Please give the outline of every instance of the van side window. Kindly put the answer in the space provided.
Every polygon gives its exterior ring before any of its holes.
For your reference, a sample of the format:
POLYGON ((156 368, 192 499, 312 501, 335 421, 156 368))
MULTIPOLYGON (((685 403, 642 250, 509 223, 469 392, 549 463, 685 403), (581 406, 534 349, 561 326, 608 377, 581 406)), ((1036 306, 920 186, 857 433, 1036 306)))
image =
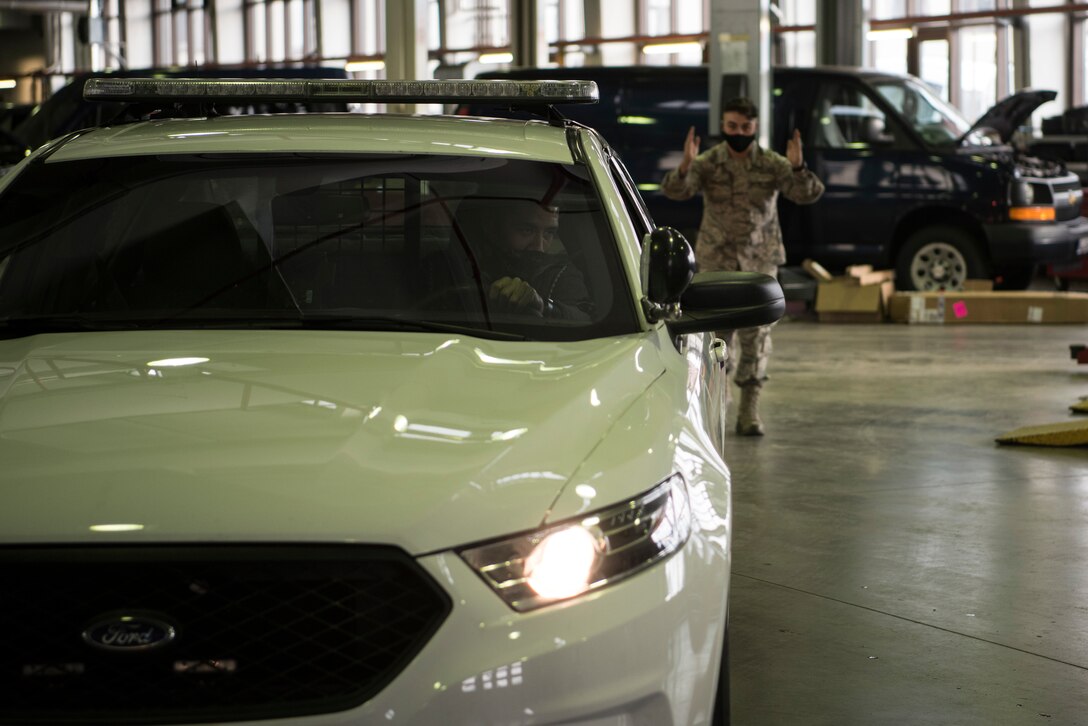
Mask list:
POLYGON ((842 148, 865 149, 877 145, 889 145, 894 142, 893 130, 884 113, 864 92, 858 85, 832 80, 821 87, 814 110, 813 138, 812 142, 815 147, 838 149, 842 148))

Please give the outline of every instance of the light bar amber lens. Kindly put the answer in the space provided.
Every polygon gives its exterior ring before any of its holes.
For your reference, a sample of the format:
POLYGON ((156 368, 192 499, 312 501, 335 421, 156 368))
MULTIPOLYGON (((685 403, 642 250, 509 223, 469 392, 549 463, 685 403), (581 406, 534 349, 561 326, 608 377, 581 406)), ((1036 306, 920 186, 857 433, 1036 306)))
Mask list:
POLYGON ((1056 210, 1052 207, 1012 207, 1009 211, 1009 218, 1014 221, 1054 221, 1056 218, 1056 210))

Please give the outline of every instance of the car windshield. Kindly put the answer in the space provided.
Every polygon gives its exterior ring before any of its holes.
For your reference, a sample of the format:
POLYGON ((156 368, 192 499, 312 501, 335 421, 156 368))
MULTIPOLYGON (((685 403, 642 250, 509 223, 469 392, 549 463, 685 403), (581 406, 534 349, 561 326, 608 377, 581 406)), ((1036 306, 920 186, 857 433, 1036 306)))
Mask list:
POLYGON ((637 331, 634 307, 607 219, 586 167, 579 165, 450 155, 174 154, 39 163, 31 165, 0 195, 0 324, 13 331, 187 327, 304 327, 343 329, 456 330, 493 337, 576 340, 637 331))
POLYGON ((946 103, 921 83, 907 79, 885 78, 870 82, 871 86, 890 104, 897 110, 902 120, 911 125, 926 143, 932 146, 953 146, 967 133, 971 126, 955 108, 946 103))

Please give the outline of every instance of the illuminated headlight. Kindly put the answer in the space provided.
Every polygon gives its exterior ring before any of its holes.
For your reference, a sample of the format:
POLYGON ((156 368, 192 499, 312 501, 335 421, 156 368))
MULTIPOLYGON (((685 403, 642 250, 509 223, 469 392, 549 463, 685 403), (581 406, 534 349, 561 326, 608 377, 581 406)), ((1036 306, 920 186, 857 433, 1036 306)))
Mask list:
POLYGON ((459 550, 460 555, 508 605, 520 612, 530 611, 555 602, 579 596, 611 584, 644 570, 679 550, 688 539, 691 529, 691 513, 684 480, 676 473, 649 491, 630 500, 533 532, 459 550))

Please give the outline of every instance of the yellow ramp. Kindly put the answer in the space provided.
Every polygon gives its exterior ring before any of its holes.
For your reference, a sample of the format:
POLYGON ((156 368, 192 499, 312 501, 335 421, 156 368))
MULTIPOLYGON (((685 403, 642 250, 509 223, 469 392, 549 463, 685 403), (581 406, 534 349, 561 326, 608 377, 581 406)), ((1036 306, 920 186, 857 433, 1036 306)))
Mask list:
POLYGON ((1043 446, 1088 446, 1088 421, 1071 421, 1059 423, 1019 428, 996 438, 997 442, 1003 444, 1017 444, 1043 446))

